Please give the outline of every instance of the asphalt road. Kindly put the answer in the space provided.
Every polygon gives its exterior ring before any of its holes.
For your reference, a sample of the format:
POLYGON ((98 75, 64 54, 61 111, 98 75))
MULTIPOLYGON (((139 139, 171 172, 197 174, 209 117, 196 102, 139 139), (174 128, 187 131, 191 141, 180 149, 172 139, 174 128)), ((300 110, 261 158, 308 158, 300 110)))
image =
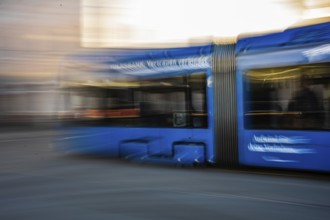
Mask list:
POLYGON ((57 135, 53 132, 47 131, 12 132, 1 132, 0 137, 0 220, 11 219, 68 219, 72 220, 77 219, 151 220, 160 219, 249 219, 253 220, 260 219, 267 220, 276 219, 287 220, 322 219, 326 220, 330 219, 330 182, 328 178, 315 178, 311 175, 306 176, 302 175, 276 174, 224 170, 211 168, 185 168, 140 164, 108 158, 101 158, 70 155, 55 151, 50 141, 57 135))

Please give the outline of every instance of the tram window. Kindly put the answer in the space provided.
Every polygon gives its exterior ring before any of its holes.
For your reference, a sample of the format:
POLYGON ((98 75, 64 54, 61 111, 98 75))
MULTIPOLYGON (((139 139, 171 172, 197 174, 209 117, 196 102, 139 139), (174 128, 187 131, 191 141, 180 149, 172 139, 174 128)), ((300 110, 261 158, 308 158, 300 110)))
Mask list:
POLYGON ((143 84, 140 89, 140 100, 135 101, 140 104, 140 122, 142 126, 163 127, 207 127, 206 89, 206 78, 205 74, 196 74, 192 75, 160 79, 141 83, 143 84), (181 116, 180 120, 185 122, 177 124, 176 119, 179 114, 181 116))
POLYGON ((207 127, 206 80, 205 74, 193 74, 190 75, 134 82, 134 87, 131 82, 124 86, 98 86, 81 87, 77 90, 71 91, 71 103, 75 116, 75 121, 99 125, 100 123, 109 126, 162 127, 196 127, 200 128, 207 127), (176 123, 174 117, 179 114, 184 117, 185 123, 181 123, 180 126, 176 123))
POLYGON ((245 73, 244 78, 244 124, 246 129, 282 129, 305 130, 326 130, 330 129, 330 63, 322 63, 320 64, 314 64, 263 69, 250 70, 245 73))

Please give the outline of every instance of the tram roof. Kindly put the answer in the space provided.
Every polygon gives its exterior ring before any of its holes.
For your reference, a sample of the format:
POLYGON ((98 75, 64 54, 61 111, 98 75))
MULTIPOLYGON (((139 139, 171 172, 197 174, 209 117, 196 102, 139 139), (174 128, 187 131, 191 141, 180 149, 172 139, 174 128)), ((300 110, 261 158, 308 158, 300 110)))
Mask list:
POLYGON ((274 50, 287 47, 298 47, 303 45, 330 44, 330 22, 323 23, 305 26, 292 28, 287 29, 281 32, 272 33, 259 36, 245 37, 240 38, 237 43, 236 48, 236 54, 249 53, 261 52, 270 50, 274 50))

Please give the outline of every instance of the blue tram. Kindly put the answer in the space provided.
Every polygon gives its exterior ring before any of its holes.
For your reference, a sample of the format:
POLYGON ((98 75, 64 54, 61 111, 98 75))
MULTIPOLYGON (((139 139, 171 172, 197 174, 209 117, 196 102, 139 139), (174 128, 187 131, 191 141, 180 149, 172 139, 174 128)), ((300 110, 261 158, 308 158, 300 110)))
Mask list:
POLYGON ((282 32, 259 36, 239 38, 235 44, 212 44, 184 48, 107 50, 102 52, 73 55, 70 60, 81 64, 70 72, 66 71, 60 76, 62 100, 62 104, 65 108, 65 115, 68 119, 64 128, 65 136, 58 142, 65 150, 100 154, 140 161, 187 165, 210 164, 226 167, 241 165, 323 171, 330 171, 330 134, 330 22, 314 25, 289 29, 282 32))

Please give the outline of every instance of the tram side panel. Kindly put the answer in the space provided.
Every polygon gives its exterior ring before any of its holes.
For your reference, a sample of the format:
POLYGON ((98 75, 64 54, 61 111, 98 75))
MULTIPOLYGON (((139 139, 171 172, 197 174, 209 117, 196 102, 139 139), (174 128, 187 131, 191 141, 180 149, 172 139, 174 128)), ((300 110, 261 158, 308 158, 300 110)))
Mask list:
POLYGON ((213 162, 213 154, 212 123, 210 115, 212 115, 212 87, 210 82, 211 74, 209 63, 210 46, 201 46, 203 47, 160 50, 129 52, 122 54, 123 60, 116 60, 116 54, 108 54, 114 58, 109 60, 110 64, 115 70, 111 74, 94 72, 86 76, 88 80, 83 81, 80 77, 72 78, 68 83, 69 108, 71 113, 71 125, 66 128, 66 135, 60 140, 63 147, 76 152, 93 153, 142 161, 178 164, 202 164, 208 162, 213 162), (134 80, 127 80, 128 75, 135 76, 134 80))
POLYGON ((330 23, 315 26, 299 28, 276 34, 256 38, 244 39, 237 44, 237 75, 239 150, 239 162, 245 165, 324 171, 330 171, 330 137, 329 133, 330 127, 330 92, 329 88, 330 82, 330 35, 325 33, 324 28, 329 31, 330 23), (301 33, 309 33, 308 38, 301 33))

